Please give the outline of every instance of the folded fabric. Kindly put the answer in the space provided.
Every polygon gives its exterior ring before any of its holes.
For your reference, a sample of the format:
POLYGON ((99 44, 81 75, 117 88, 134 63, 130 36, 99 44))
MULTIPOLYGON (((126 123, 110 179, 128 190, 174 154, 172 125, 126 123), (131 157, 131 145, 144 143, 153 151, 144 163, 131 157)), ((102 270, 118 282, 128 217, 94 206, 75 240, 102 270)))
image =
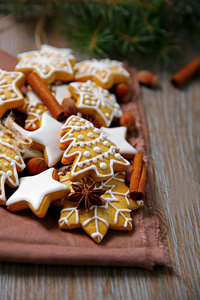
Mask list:
MULTIPOLYGON (((133 230, 127 232, 110 230, 108 232, 101 244, 97 244, 86 235, 82 229, 77 229, 65 231, 61 231, 58 226, 58 221, 60 213, 60 209, 51 205, 45 217, 41 219, 36 217, 31 211, 27 210, 13 213, 8 211, 5 207, 0 207, 0 260, 10 262, 42 263, 47 264, 93 265, 108 266, 131 266, 142 267, 150 269, 157 265, 169 266, 169 260, 168 249, 163 238, 163 230, 161 220, 157 211, 154 196, 153 170, 149 156, 149 149, 148 134, 140 94, 139 86, 135 74, 135 69, 129 69, 131 76, 131 82, 134 92, 132 97, 132 101, 121 105, 122 110, 132 112, 136 119, 137 133, 130 133, 127 140, 135 147, 137 151, 143 154, 147 169, 147 181, 146 196, 144 200, 145 206, 136 211, 132 212, 133 224, 133 230)), ((0 68, 7 70, 13 70, 17 62, 15 58, 0 50, 0 68)), ((130 180, 131 168, 130 168, 127 175, 127 182, 130 180)))

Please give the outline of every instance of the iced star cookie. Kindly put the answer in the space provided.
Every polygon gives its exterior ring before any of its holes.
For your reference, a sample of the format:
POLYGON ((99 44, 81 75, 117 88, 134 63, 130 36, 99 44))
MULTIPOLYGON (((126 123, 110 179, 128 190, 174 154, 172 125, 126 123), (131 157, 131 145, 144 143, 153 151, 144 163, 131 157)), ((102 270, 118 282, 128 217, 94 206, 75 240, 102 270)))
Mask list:
MULTIPOLYGON (((18 108, 18 110, 26 114, 27 114, 27 118, 25 121, 25 129, 32 131, 33 131, 39 128, 39 125, 41 117, 44 112, 48 110, 47 108, 37 95, 31 90, 28 90, 28 91, 24 100, 25 101, 23 106, 18 108)), ((52 84, 48 86, 49 89, 55 97, 59 104, 62 104, 63 99, 66 98, 70 98, 71 95, 66 84, 62 84, 58 85, 56 82, 56 84, 52 84)))
POLYGON ((70 181, 76 181, 90 174, 92 178, 96 181, 100 181, 108 179, 112 177, 115 171, 126 171, 129 166, 129 162, 123 158, 120 154, 118 149, 115 144, 106 139, 106 136, 104 132, 94 127, 92 123, 84 119, 77 116, 70 116, 65 123, 62 128, 61 134, 60 145, 60 149, 64 151, 63 156, 61 161, 64 165, 67 164, 73 163, 70 172, 70 181))
POLYGON ((25 76, 20 72, 11 72, 5 71, 0 69, 0 118, 4 115, 7 110, 15 108, 24 104, 24 98, 20 90, 20 89, 25 82, 25 76))
POLYGON ((42 45, 40 50, 31 51, 22 53, 17 56, 19 62, 16 66, 14 70, 23 72, 26 75, 33 71, 37 73, 40 78, 47 84, 49 84, 57 80, 65 81, 69 81, 73 79, 74 74, 73 67, 76 61, 71 49, 59 48, 54 47, 46 45, 42 45))
POLYGON ((24 152, 23 148, 19 145, 17 143, 15 139, 11 137, 11 135, 1 130, 0 131, 0 204, 5 205, 6 201, 5 188, 5 184, 13 188, 17 187, 19 183, 18 175, 18 171, 20 172, 25 168, 25 164, 23 159, 22 156, 24 152))
MULTIPOLYGON (((96 189, 102 189, 106 192, 100 197, 104 203, 104 204, 100 206, 96 205, 91 205, 88 212, 83 208, 77 209, 77 203, 66 200, 60 216, 59 225, 60 229, 72 229, 82 227, 84 230, 95 242, 100 243, 110 227, 110 229, 127 231, 132 229, 132 224, 131 211, 143 206, 144 205, 143 201, 134 201, 130 199, 128 195, 129 189, 125 184, 125 173, 119 173, 115 173, 111 178, 106 181, 102 181, 95 184, 93 194, 96 189)), ((67 173, 65 176, 66 180, 62 179, 62 183, 67 185, 70 189, 70 185, 73 193, 73 186, 69 179, 67 173)), ((88 177, 84 179, 88 188, 90 187, 92 182, 93 182, 92 178, 88 177)), ((83 187, 83 180, 75 183, 82 187, 83 187)))
POLYGON ((124 126, 119 126, 121 127, 115 127, 111 128, 101 127, 100 129, 107 135, 107 139, 108 139, 114 143, 120 150, 120 154, 127 159, 133 159, 134 155, 138 153, 137 152, 135 148, 126 140, 127 130, 128 129, 124 126))
POLYGON ((84 82, 88 80, 92 80, 105 89, 109 89, 115 84, 123 82, 128 82, 130 78, 130 74, 128 72, 123 66, 122 62, 121 62, 114 60, 105 59, 99 60, 94 59, 90 60, 86 60, 75 64, 74 68, 75 72, 75 76, 74 77, 76 81, 80 81, 84 82))
POLYGON ((44 114, 43 112, 40 122, 40 128, 34 131, 30 132, 27 136, 33 141, 33 145, 36 149, 43 150, 44 156, 45 159, 49 167, 51 167, 57 164, 60 160, 62 156, 63 152, 59 147, 60 143, 60 134, 63 123, 59 122, 49 115, 49 113, 45 112, 44 114))
POLYGON ((86 82, 74 82, 69 84, 68 88, 76 102, 76 106, 79 112, 83 114, 89 115, 93 117, 96 117, 98 121, 102 126, 109 127, 114 118, 120 118, 123 114, 117 101, 114 94, 109 93, 109 91, 103 88, 94 82, 89 80, 86 82))
POLYGON ((69 191, 68 187, 59 182, 58 181, 58 176, 56 171, 53 167, 37 175, 24 177, 20 178, 20 182, 19 187, 12 195, 7 201, 6 203, 8 210, 13 211, 18 211, 30 208, 36 216, 40 217, 40 218, 44 217, 50 205, 50 203, 54 201, 67 195, 69 191))

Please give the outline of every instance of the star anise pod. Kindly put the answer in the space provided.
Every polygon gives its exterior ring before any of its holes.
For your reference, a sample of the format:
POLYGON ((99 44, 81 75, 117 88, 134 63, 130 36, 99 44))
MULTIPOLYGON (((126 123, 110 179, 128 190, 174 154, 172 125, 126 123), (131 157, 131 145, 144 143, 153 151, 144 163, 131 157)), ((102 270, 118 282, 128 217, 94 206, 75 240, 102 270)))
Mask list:
POLYGON ((84 207, 88 213, 90 205, 90 204, 97 205, 103 205, 104 203, 100 196, 104 194, 106 191, 102 189, 94 189, 95 183, 95 181, 88 189, 84 180, 83 185, 84 186, 80 186, 76 184, 72 184, 74 191, 74 193, 71 193, 67 198, 67 200, 74 202, 78 202, 77 209, 79 209, 82 207, 84 207))

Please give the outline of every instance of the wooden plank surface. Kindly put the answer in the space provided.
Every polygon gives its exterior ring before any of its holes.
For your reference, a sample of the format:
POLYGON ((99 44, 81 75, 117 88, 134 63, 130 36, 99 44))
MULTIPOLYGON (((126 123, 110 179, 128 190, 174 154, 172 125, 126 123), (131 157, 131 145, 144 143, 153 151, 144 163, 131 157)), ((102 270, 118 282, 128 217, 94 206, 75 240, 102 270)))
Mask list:
MULTIPOLYGON (((134 268, 83 267, 75 266, 57 266, 22 264, 0 263, 0 300, 47 299, 141 299, 199 299, 200 295, 199 232, 199 225, 200 171, 199 167, 200 159, 200 76, 198 76, 182 90, 175 89, 169 82, 170 74, 165 71, 158 71, 161 88, 154 90, 142 87, 142 96, 149 132, 151 151, 151 156, 154 168, 155 177, 156 199, 159 207, 166 219, 168 230, 167 240, 172 261, 185 278, 178 277, 171 269, 157 267, 152 271, 134 268)), ((14 55, 20 52, 36 48, 34 37, 35 23, 24 24, 18 23, 11 17, 0 23, 0 48, 14 55)), ((51 45, 64 47, 70 46, 57 26, 51 26, 48 33, 48 40, 51 45)))

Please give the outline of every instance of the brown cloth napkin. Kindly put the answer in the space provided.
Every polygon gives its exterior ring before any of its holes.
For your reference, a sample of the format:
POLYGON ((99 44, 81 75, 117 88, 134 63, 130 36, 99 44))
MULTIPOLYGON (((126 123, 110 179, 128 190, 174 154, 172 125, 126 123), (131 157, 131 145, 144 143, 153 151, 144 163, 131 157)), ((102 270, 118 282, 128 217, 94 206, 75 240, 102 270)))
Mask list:
MULTIPOLYGON (((83 228, 65 231, 61 231, 58 226, 58 221, 60 213, 58 208, 51 206, 43 219, 38 218, 29 210, 14 213, 10 212, 4 207, 0 207, 0 261, 54 264, 85 265, 116 266, 134 266, 152 269, 156 265, 169 265, 170 261, 167 248, 163 234, 165 229, 162 225, 160 215, 157 211, 154 201, 154 193, 153 172, 149 157, 149 151, 148 134, 142 105, 140 95, 139 85, 136 79, 134 69, 130 69, 133 92, 132 101, 122 105, 122 111, 132 111, 136 118, 137 132, 132 133, 128 138, 129 142, 141 153, 143 153, 147 168, 148 181, 146 191, 145 206, 137 211, 132 212, 133 222, 133 230, 126 232, 109 230, 101 244, 97 244, 81 229, 83 228)), ((0 68, 7 70, 13 70, 17 59, 0 50, 0 68)), ((130 168, 127 180, 130 178, 131 168, 130 168)))

